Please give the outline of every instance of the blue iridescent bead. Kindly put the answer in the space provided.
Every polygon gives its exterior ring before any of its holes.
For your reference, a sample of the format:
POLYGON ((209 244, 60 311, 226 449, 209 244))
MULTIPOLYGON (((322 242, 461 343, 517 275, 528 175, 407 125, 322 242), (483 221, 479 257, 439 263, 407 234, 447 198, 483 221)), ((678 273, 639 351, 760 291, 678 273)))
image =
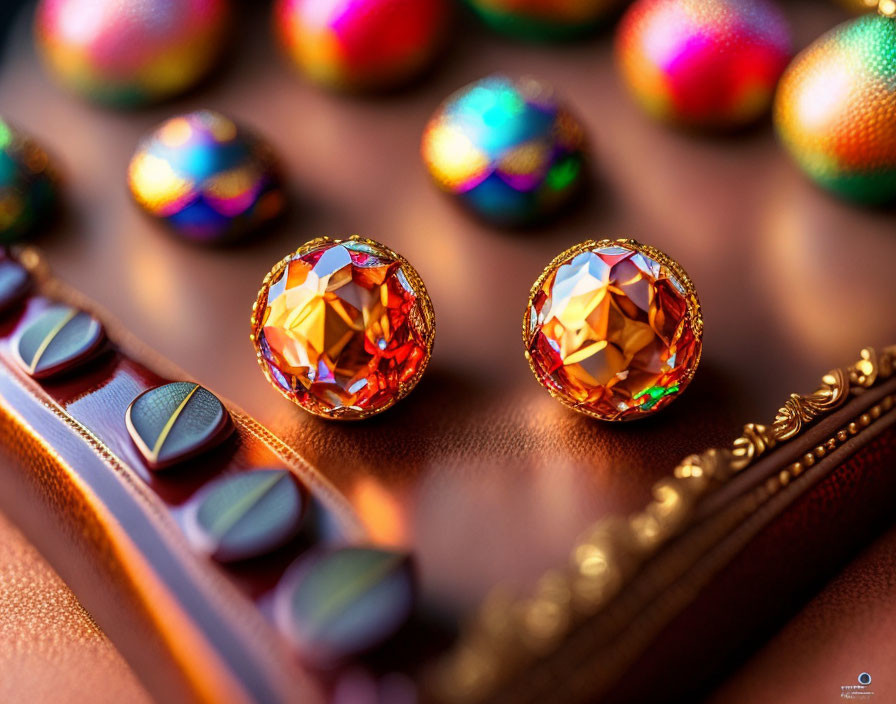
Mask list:
POLYGON ((141 141, 129 165, 128 182, 133 198, 149 215, 164 222, 185 239, 206 244, 214 244, 234 240, 256 231, 281 213, 285 202, 275 157, 265 142, 224 115, 208 110, 203 110, 170 118, 141 141))
POLYGON ((532 78, 514 79, 496 74, 469 85, 452 95, 439 107, 426 129, 422 143, 423 159, 436 184, 486 220, 500 225, 524 225, 545 219, 565 205, 581 186, 585 170, 585 133, 580 123, 562 103, 552 88, 532 78))
POLYGON ((53 212, 58 199, 57 176, 46 152, 30 138, 0 118, 0 243, 8 243, 23 239, 34 232, 39 224, 46 221, 48 216, 53 212))

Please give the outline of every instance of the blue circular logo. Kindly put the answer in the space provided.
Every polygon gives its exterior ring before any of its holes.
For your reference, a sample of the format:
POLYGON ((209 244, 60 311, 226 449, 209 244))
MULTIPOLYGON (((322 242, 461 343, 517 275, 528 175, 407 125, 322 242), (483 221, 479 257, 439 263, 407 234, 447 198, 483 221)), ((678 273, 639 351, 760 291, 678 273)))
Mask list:
POLYGON ((864 685, 868 685, 871 683, 872 679, 870 674, 866 672, 862 672, 858 677, 859 684, 864 685))

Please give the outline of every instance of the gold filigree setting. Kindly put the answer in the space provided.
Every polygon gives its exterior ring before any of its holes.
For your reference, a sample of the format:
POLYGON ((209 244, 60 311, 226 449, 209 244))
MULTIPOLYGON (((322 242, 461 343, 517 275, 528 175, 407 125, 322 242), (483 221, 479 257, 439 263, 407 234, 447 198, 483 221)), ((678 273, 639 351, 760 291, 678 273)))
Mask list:
MULTIPOLYGON (((481 702, 493 694, 501 684, 553 649, 577 626, 606 607, 651 555, 684 529, 692 519, 695 505, 707 494, 778 446, 801 434, 814 423, 845 403, 850 395, 857 396, 896 372, 896 345, 878 354, 871 347, 862 351, 859 361, 846 369, 836 369, 825 375, 819 388, 812 395, 792 395, 778 413, 773 425, 747 424, 731 446, 686 457, 671 474, 653 486, 653 499, 643 510, 627 518, 606 517, 590 528, 573 548, 568 567, 544 574, 531 597, 517 601, 501 590, 486 600, 460 639, 456 649, 435 668, 430 683, 437 700, 448 702, 481 702)), ((896 407, 896 394, 890 394, 834 433, 831 437, 750 491, 748 504, 754 510, 821 460, 896 407)))

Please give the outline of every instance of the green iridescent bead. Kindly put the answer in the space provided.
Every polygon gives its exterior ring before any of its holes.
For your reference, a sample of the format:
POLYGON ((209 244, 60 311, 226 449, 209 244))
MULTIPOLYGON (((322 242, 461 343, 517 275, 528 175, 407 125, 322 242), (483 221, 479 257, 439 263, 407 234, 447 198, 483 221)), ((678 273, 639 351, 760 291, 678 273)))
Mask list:
POLYGON ((799 167, 818 184, 844 198, 866 204, 882 204, 896 201, 896 131, 893 127, 896 116, 896 20, 874 14, 865 16, 842 24, 817 40, 795 59, 782 78, 776 99, 775 124, 781 141, 799 167))
POLYGON ((621 5, 621 0, 558 0, 548 3, 543 0, 465 0, 467 4, 482 21, 498 32, 532 41, 559 41, 581 37, 596 29, 608 16, 610 12, 621 5))
POLYGON ((0 117, 0 243, 9 243, 28 237, 54 211, 57 200, 57 187, 58 179, 46 152, 32 140, 0 117))

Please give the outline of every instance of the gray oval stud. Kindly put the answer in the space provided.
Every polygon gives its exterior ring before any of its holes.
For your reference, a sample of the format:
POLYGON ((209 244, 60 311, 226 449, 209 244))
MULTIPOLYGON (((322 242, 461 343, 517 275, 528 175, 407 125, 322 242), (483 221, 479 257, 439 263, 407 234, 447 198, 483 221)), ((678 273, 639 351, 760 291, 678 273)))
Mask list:
POLYGON ((202 386, 191 382, 174 382, 144 392, 131 403, 126 412, 126 424, 131 437, 149 467, 153 469, 161 469, 195 456, 212 448, 224 441, 233 429, 229 414, 217 397, 202 386))
POLYGON ((297 535, 301 527, 307 501, 306 496, 290 472, 282 469, 259 469, 223 477, 206 486, 195 499, 188 526, 188 536, 198 548, 220 562, 234 562, 264 555, 284 545, 297 535))
POLYGON ((346 659, 366 653, 392 638, 408 620, 413 611, 416 597, 416 588, 411 558, 406 554, 375 548, 349 547, 308 556, 297 563, 286 576, 279 589, 275 609, 278 626, 292 643, 304 661, 318 667, 330 667, 346 659))
POLYGON ((11 257, 7 256, 0 249, 0 314, 4 313, 24 298, 31 286, 31 279, 27 270, 11 257))
POLYGON ((57 304, 48 308, 26 327, 18 339, 16 348, 20 362, 28 374, 37 379, 44 379, 63 374, 88 361, 98 353, 105 339, 105 335, 101 324, 92 315, 69 306, 57 304))

